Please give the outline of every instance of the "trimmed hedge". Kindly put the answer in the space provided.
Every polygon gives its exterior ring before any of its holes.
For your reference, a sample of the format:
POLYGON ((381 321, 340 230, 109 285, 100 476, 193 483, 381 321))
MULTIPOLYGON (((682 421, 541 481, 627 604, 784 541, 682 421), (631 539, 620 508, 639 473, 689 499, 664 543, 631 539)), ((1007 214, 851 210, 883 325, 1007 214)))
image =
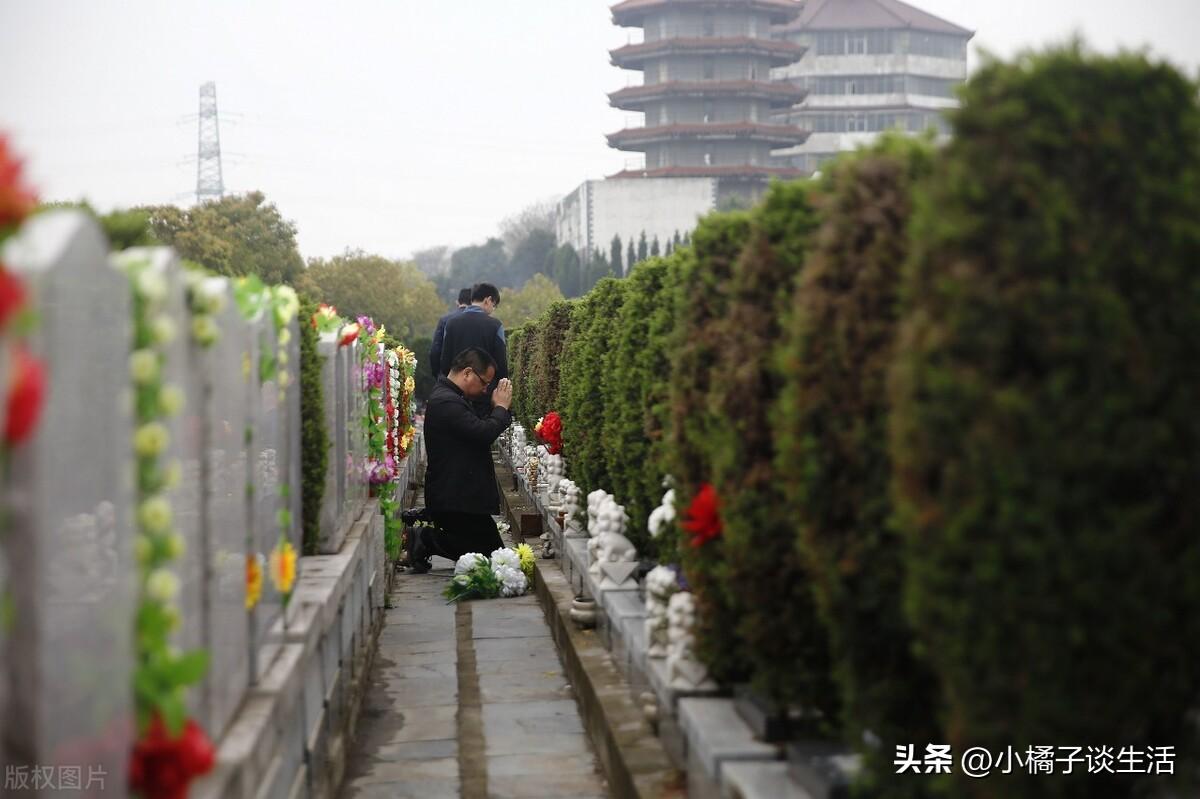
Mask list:
POLYGON ((510 409, 515 421, 529 428, 528 410, 532 403, 530 398, 533 390, 528 359, 528 351, 534 325, 531 322, 506 333, 506 341, 510 378, 513 384, 513 401, 510 409))
POLYGON ((659 258, 652 258, 637 265, 625 280, 627 298, 616 321, 615 339, 609 342, 615 367, 604 384, 604 432, 607 467, 612 483, 610 490, 626 508, 631 518, 627 535, 641 554, 646 555, 653 549, 646 525, 649 514, 661 501, 665 474, 661 466, 662 408, 669 380, 667 341, 671 328, 668 276, 670 271, 669 261, 659 258), (668 315, 665 325, 662 312, 665 308, 668 315))
MULTIPOLYGON (((712 480, 714 440, 722 426, 734 423, 711 406, 710 395, 723 378, 716 365, 726 343, 724 318, 729 304, 729 283, 736 262, 750 233, 750 215, 745 212, 712 214, 700 220, 693 237, 694 247, 680 251, 679 279, 674 293, 673 310, 675 325, 671 338, 672 357, 666 451, 668 471, 675 480, 679 520, 702 484, 712 480)), ((738 644, 735 632, 738 622, 736 606, 730 592, 724 540, 717 539, 697 548, 681 538, 679 545, 681 562, 698 606, 696 642, 698 656, 708 665, 714 678, 724 683, 745 681, 749 673, 747 654, 738 644)))
MULTIPOLYGON (((1177 747, 1178 795, 1195 795, 1196 726, 1189 719, 1200 695, 1200 491, 1200 413, 1200 135, 1197 86, 1173 68, 1133 54, 1112 58, 1081 54, 1076 47, 983 66, 965 87, 950 142, 913 222, 915 257, 904 288, 907 305, 895 383, 892 441, 899 520, 908 544, 908 609, 945 692, 947 744, 999 747, 1032 744, 1177 747)), ((1132 775, 1091 776, 1077 768, 1074 777, 1017 774, 978 782, 956 776, 956 795, 1065 797, 1126 796, 1139 790, 1132 775)))
POLYGON ((611 343, 615 335, 616 322, 626 295, 625 281, 613 278, 604 278, 572 309, 570 332, 562 354, 558 408, 563 424, 564 453, 570 477, 579 484, 584 494, 599 488, 612 491, 612 482, 608 469, 603 432, 604 410, 604 384, 611 378, 615 365, 611 343))
POLYGON ((551 410, 557 411, 563 347, 571 321, 572 302, 560 301, 552 304, 534 324, 533 362, 526 367, 533 383, 532 387, 530 415, 534 423, 551 410))
POLYGON ((896 775, 893 760, 897 745, 940 741, 937 687, 930 670, 912 656, 913 636, 902 608, 904 566, 901 540, 890 522, 887 376, 894 355, 899 315, 899 282, 909 248, 907 226, 912 213, 912 185, 932 169, 933 150, 928 144, 896 136, 860 156, 839 158, 826 172, 818 202, 823 222, 793 298, 777 363, 785 383, 774 413, 778 479, 789 489, 782 505, 801 530, 797 548, 830 639, 832 665, 842 701, 845 739, 866 753, 868 769, 859 787, 872 797, 929 796, 930 778, 921 774, 896 775), (867 750, 862 743, 868 730, 882 741, 881 747, 867 750))
POLYGON ((301 490, 303 545, 303 555, 316 555, 319 541, 321 508, 323 500, 330 442, 325 426, 324 400, 321 373, 323 359, 317 348, 318 334, 308 322, 318 310, 318 303, 303 297, 299 313, 300 349, 301 461, 301 490))
POLYGON ((726 566, 725 584, 736 620, 736 642, 750 668, 749 682, 758 695, 782 706, 797 705, 822 713, 817 725, 827 733, 837 729, 838 697, 830 682, 827 634, 817 615, 809 578, 796 547, 797 527, 787 501, 788 485, 777 477, 774 466, 776 436, 769 417, 783 381, 773 366, 774 347, 782 335, 781 320, 791 300, 793 283, 802 270, 818 220, 812 201, 813 185, 808 181, 774 184, 753 214, 748 240, 727 286, 729 306, 716 328, 722 341, 710 394, 712 407, 721 417, 712 434, 712 481, 721 500, 726 566))

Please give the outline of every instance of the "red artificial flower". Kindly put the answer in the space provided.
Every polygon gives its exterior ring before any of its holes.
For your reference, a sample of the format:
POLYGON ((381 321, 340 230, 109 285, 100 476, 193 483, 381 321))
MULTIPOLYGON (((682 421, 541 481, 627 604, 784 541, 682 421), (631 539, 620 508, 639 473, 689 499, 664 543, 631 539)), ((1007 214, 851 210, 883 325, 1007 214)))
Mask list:
POLYGON ((5 431, 5 444, 11 447, 23 442, 33 431, 38 421, 43 404, 46 386, 45 370, 41 362, 37 359, 23 346, 19 346, 14 349, 14 359, 10 376, 7 401, 5 431))
POLYGON ((691 546, 698 548, 712 540, 721 536, 723 528, 719 514, 720 500, 712 484, 704 483, 686 511, 682 527, 691 534, 691 546))
POLYGON ((7 138, 0 135, 0 231, 20 223, 34 208, 36 201, 35 194, 22 184, 21 175, 21 163, 13 157, 9 149, 7 138))
POLYGON ((546 443, 549 453, 556 455, 561 452, 562 444, 562 425, 561 418, 557 412, 550 411, 543 418, 535 430, 542 441, 546 443))
POLYGON ((156 715, 145 733, 135 746, 132 754, 129 771, 130 789, 144 799, 186 799, 191 781, 211 770, 215 762, 215 750, 202 728, 193 720, 188 720, 182 733, 178 738, 171 738, 160 716, 156 715))
POLYGON ((0 265, 0 330, 6 328, 13 315, 25 305, 25 292, 23 284, 20 279, 0 265))
POLYGON ((359 323, 350 323, 342 328, 342 336, 339 342, 339 346, 347 346, 353 343, 358 339, 360 328, 359 323))

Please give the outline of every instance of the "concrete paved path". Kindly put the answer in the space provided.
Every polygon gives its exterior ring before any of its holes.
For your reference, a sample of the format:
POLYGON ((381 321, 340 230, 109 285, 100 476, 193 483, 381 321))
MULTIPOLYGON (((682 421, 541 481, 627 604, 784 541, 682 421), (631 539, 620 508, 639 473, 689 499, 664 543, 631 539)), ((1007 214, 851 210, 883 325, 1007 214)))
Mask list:
POLYGON ((393 799, 398 797, 489 799, 599 799, 608 795, 542 612, 534 596, 447 605, 440 592, 453 572, 451 562, 435 557, 433 570, 427 575, 398 574, 395 583, 355 741, 351 745, 341 799, 393 799))

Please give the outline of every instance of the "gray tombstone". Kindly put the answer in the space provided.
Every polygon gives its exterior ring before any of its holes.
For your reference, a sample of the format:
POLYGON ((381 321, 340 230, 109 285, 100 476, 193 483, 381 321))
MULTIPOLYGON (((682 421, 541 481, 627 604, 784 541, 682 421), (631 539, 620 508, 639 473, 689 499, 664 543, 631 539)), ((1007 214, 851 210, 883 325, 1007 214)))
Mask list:
POLYGON ((282 598, 270 576, 269 557, 281 538, 277 512, 280 508, 280 480, 287 463, 283 460, 283 413, 276 376, 265 370, 264 363, 276 355, 276 339, 273 322, 267 313, 249 322, 253 354, 248 397, 250 408, 249 490, 251 551, 262 555, 268 564, 264 578, 261 599, 251 613, 251 639, 253 678, 257 683, 271 666, 282 642, 271 637, 270 631, 282 614, 282 598))
MULTIPOLYGON (((286 388, 287 425, 285 429, 289 488, 287 506, 290 511, 291 521, 290 539, 298 555, 304 553, 304 542, 302 496, 301 416, 300 349, 300 337, 298 319, 293 319, 288 326, 290 335, 287 347, 289 382, 286 388)), ((299 579, 300 562, 297 567, 299 579)))
POLYGON ((250 327, 237 309, 227 278, 207 278, 199 289, 208 295, 223 298, 222 309, 213 318, 221 333, 216 343, 206 349, 193 345, 192 358, 204 389, 201 409, 205 446, 203 508, 207 591, 206 613, 210 659, 208 674, 212 727, 208 730, 215 740, 233 719, 250 685, 249 619, 245 606, 246 552, 257 552, 247 546, 247 434, 249 414, 246 386, 251 365, 250 327))
POLYGON ((331 387, 331 395, 334 399, 336 408, 334 451, 334 464, 338 488, 337 526, 347 530, 346 517, 347 513, 348 471, 347 465, 350 455, 348 415, 347 405, 349 397, 348 391, 349 377, 348 363, 350 350, 345 347, 337 347, 336 354, 335 382, 331 387))
POLYGON ((334 334, 325 334, 318 343, 317 351, 322 360, 321 379, 324 404, 324 421, 330 446, 327 458, 325 488, 321 509, 318 554, 336 554, 340 548, 346 532, 340 521, 341 493, 345 482, 338 477, 344 472, 340 464, 344 459, 343 447, 338 446, 339 435, 344 439, 344 428, 339 423, 339 398, 336 390, 338 369, 338 347, 334 334))
MULTIPOLYGON (((95 222, 83 213, 62 211, 32 218, 8 249, 6 263, 26 279, 41 324, 29 344, 46 365, 48 388, 39 426, 31 439, 13 451, 4 492, 7 519, 3 545, 8 560, 13 620, 0 679, 8 681, 7 704, 0 711, 2 766, 80 766, 84 780, 101 772, 107 789, 120 792, 126 784, 126 765, 131 744, 133 627, 136 567, 132 558, 132 459, 129 360, 131 347, 130 292, 127 279, 109 264, 107 242, 95 222)), ((47 792, 43 796, 78 795, 73 791, 47 792)))

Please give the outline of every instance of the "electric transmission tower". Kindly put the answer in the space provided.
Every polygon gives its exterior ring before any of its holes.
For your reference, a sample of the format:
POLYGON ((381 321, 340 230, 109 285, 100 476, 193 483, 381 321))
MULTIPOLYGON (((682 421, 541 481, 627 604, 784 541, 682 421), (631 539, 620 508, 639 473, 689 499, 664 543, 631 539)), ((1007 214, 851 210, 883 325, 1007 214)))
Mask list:
POLYGON ((220 200, 224 193, 216 93, 215 83, 209 82, 201 85, 199 93, 199 117, 196 198, 197 204, 214 199, 220 200))

